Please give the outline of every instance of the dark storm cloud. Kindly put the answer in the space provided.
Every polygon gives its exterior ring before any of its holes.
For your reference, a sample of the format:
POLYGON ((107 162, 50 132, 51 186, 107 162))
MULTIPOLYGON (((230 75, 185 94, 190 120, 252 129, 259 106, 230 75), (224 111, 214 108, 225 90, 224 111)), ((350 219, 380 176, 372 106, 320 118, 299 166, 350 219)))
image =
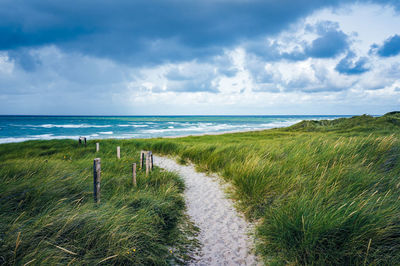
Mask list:
POLYGON ((362 57, 357 60, 355 60, 356 56, 353 52, 348 52, 346 56, 342 59, 340 60, 335 69, 336 70, 340 73, 342 74, 349 75, 358 75, 366 72, 369 71, 369 68, 365 66, 368 60, 366 57, 362 57))
MULTIPOLYGON (((245 40, 278 33, 290 24, 320 8, 337 6, 348 1, 340 0, 297 0, 268 1, 260 0, 194 0, 190 1, 170 0, 119 0, 115 1, 97 0, 66 1, 56 0, 0 0, 0 50, 13 50, 23 47, 32 47, 48 45, 55 45, 65 50, 107 58, 130 64, 158 64, 166 61, 173 62, 182 61, 194 58, 203 58, 220 53, 223 48, 231 47, 245 40)), ((342 32, 330 31, 320 38, 315 40, 307 50, 309 56, 328 57, 335 55, 335 49, 345 46, 342 32)), ((398 8, 400 4, 392 0, 378 1, 359 1, 390 3, 398 8)))
POLYGON ((220 0, 184 1, 173 0, 161 1, 143 0, 133 1, 129 0, 109 1, 102 0, 92 1, 85 0, 76 2, 55 0, 1 0, 0 5, 0 50, 13 50, 23 47, 31 47, 47 45, 55 45, 64 49, 134 64, 151 63, 158 63, 166 61, 179 61, 218 53, 225 47, 230 47, 245 39, 250 39, 258 36, 277 33, 291 23, 321 7, 336 5, 341 0, 320 1, 316 0, 284 1, 244 1, 239 0, 229 1, 220 0))
POLYGON ((372 45, 371 50, 371 52, 375 52, 378 55, 382 57, 388 57, 395 56, 399 54, 400 54, 400 36, 396 34, 386 39, 381 46, 380 46, 376 44, 372 45))

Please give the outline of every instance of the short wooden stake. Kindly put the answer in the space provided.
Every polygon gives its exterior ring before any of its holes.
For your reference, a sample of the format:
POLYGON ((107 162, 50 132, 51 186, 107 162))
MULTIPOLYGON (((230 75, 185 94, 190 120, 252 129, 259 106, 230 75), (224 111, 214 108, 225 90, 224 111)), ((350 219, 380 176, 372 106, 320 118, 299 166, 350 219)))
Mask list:
POLYGON ((100 158, 95 158, 94 161, 93 169, 94 183, 94 199, 95 203, 100 203, 100 191, 101 173, 101 162, 100 158))
POLYGON ((87 142, 86 137, 79 137, 78 142, 80 146, 83 142, 86 148, 86 146, 87 142))
POLYGON ((100 147, 99 143, 96 143, 96 152, 99 152, 100 148, 100 147))
POLYGON ((150 169, 150 153, 148 152, 146 152, 146 176, 148 176, 150 169))
POLYGON ((132 181, 134 186, 137 186, 136 175, 136 163, 133 163, 132 168, 132 172, 133 176, 132 177, 132 181))
POLYGON ((140 169, 143 169, 144 167, 144 161, 145 151, 142 150, 140 153, 140 169))
POLYGON ((150 159, 151 170, 153 170, 153 155, 151 152, 150 159))
POLYGON ((117 158, 120 159, 120 146, 117 146, 117 158))

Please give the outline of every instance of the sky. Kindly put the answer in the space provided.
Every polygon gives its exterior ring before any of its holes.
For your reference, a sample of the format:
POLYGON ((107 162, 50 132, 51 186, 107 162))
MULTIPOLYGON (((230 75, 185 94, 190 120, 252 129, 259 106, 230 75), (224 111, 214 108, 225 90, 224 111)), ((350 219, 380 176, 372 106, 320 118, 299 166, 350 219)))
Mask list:
POLYGON ((381 114, 400 109, 400 0, 362 0, 358 1, 338 0, 157 0, 71 1, 49 0, 0 0, 0 114, 33 115, 302 115, 381 114))

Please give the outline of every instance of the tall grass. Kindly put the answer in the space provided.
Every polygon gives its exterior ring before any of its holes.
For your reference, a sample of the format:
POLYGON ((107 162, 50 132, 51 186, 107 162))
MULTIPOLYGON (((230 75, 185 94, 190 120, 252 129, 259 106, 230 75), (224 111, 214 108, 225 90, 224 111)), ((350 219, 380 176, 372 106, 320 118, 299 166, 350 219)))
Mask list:
POLYGON ((93 142, 88 148, 80 147, 73 141, 35 141, 16 144, 0 145, 0 260, 8 264, 164 264, 183 263, 188 260, 187 251, 196 247, 189 236, 194 230, 183 214, 184 204, 182 196, 183 184, 179 177, 157 169, 147 178, 140 171, 136 188, 131 185, 131 163, 138 160, 138 149, 147 149, 179 157, 182 162, 191 161, 202 171, 217 172, 234 186, 233 195, 248 218, 257 222, 257 250, 267 264, 326 265, 398 265, 400 260, 400 114, 390 113, 378 118, 365 116, 327 121, 302 122, 289 128, 214 136, 201 136, 172 139, 128 140, 101 140, 101 152, 95 154, 93 142), (102 197, 100 206, 94 205, 92 195, 92 165, 94 157, 102 157, 102 197), (121 146, 121 160, 116 159, 116 146, 121 146))
POLYGON ((258 222, 257 233, 258 242, 257 249, 267 264, 332 265, 398 265, 400 261, 400 142, 400 114, 391 113, 379 118, 364 116, 328 121, 303 122, 288 128, 255 132, 184 138, 131 141, 132 145, 150 148, 161 153, 178 155, 182 161, 192 161, 200 170, 216 172, 235 186, 234 196, 238 201, 239 206, 249 218, 258 222))
POLYGON ((90 143, 87 148, 77 146, 77 142, 68 140, 56 140, 54 141, 34 141, 22 143, 0 145, 0 264, 12 265, 71 264, 77 265, 112 264, 155 264, 160 265, 182 263, 190 259, 187 252, 195 247, 195 243, 189 239, 194 229, 183 213, 185 205, 182 195, 184 185, 181 179, 174 174, 160 171, 157 167, 147 178, 140 170, 137 177, 137 188, 132 185, 131 166, 134 161, 138 162, 139 152, 133 147, 126 147, 118 141, 101 141, 101 150, 96 154, 94 142, 90 143), (102 170, 101 181, 101 204, 95 205, 93 198, 93 161, 94 157, 100 157, 102 170), (121 160, 116 159, 116 144, 121 146, 121 160))

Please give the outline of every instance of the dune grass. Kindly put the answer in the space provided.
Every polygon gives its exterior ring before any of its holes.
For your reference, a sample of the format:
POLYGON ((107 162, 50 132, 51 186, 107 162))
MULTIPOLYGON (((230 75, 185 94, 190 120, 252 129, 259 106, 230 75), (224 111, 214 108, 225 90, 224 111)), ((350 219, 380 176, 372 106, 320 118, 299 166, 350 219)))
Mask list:
POLYGON ((399 265, 400 257, 400 113, 393 112, 381 117, 362 116, 328 121, 305 121, 288 128, 212 136, 196 136, 173 139, 162 139, 127 141, 131 146, 148 148, 163 154, 172 154, 178 156, 181 163, 191 161, 202 171, 217 172, 235 187, 233 195, 238 201, 239 208, 252 220, 257 222, 258 253, 264 258, 266 264, 325 265, 399 265))
POLYGON ((138 162, 138 149, 149 149, 162 154, 178 156, 180 163, 193 162, 200 171, 216 172, 233 185, 232 195, 246 216, 257 223, 257 251, 268 265, 400 265, 400 114, 394 112, 381 117, 364 116, 326 121, 306 121, 287 128, 212 136, 196 136, 173 139, 119 140, 101 140, 101 153, 94 154, 94 141, 87 148, 77 147, 76 141, 38 141, 0 145, 0 260, 9 264, 133 264, 161 264, 184 263, 188 258, 188 251, 195 248, 190 236, 195 230, 183 215, 184 204, 182 196, 183 184, 179 177, 156 169, 147 179, 141 172, 138 176, 138 188, 132 187, 130 166, 133 161, 138 162), (94 205, 92 195, 92 164, 95 157, 102 157, 102 198, 100 206, 94 205), (121 146, 122 159, 117 161, 115 147, 121 146))
POLYGON ((121 145, 121 160, 116 159, 116 146, 120 145, 120 141, 101 141, 101 152, 95 153, 95 143, 90 141, 87 148, 77 145, 77 141, 67 140, 55 140, 51 141, 35 141, 0 145, 0 264, 13 265, 56 265, 135 264, 153 264, 160 265, 185 263, 190 258, 188 251, 195 248, 196 243, 190 240, 195 229, 184 215, 185 206, 182 194, 184 189, 183 181, 177 175, 155 169, 147 178, 142 171, 138 171, 137 188, 132 185, 131 164, 139 161, 139 153, 133 146, 128 149, 121 145), (101 158, 101 204, 95 204, 93 198, 93 160, 96 156, 101 158))

